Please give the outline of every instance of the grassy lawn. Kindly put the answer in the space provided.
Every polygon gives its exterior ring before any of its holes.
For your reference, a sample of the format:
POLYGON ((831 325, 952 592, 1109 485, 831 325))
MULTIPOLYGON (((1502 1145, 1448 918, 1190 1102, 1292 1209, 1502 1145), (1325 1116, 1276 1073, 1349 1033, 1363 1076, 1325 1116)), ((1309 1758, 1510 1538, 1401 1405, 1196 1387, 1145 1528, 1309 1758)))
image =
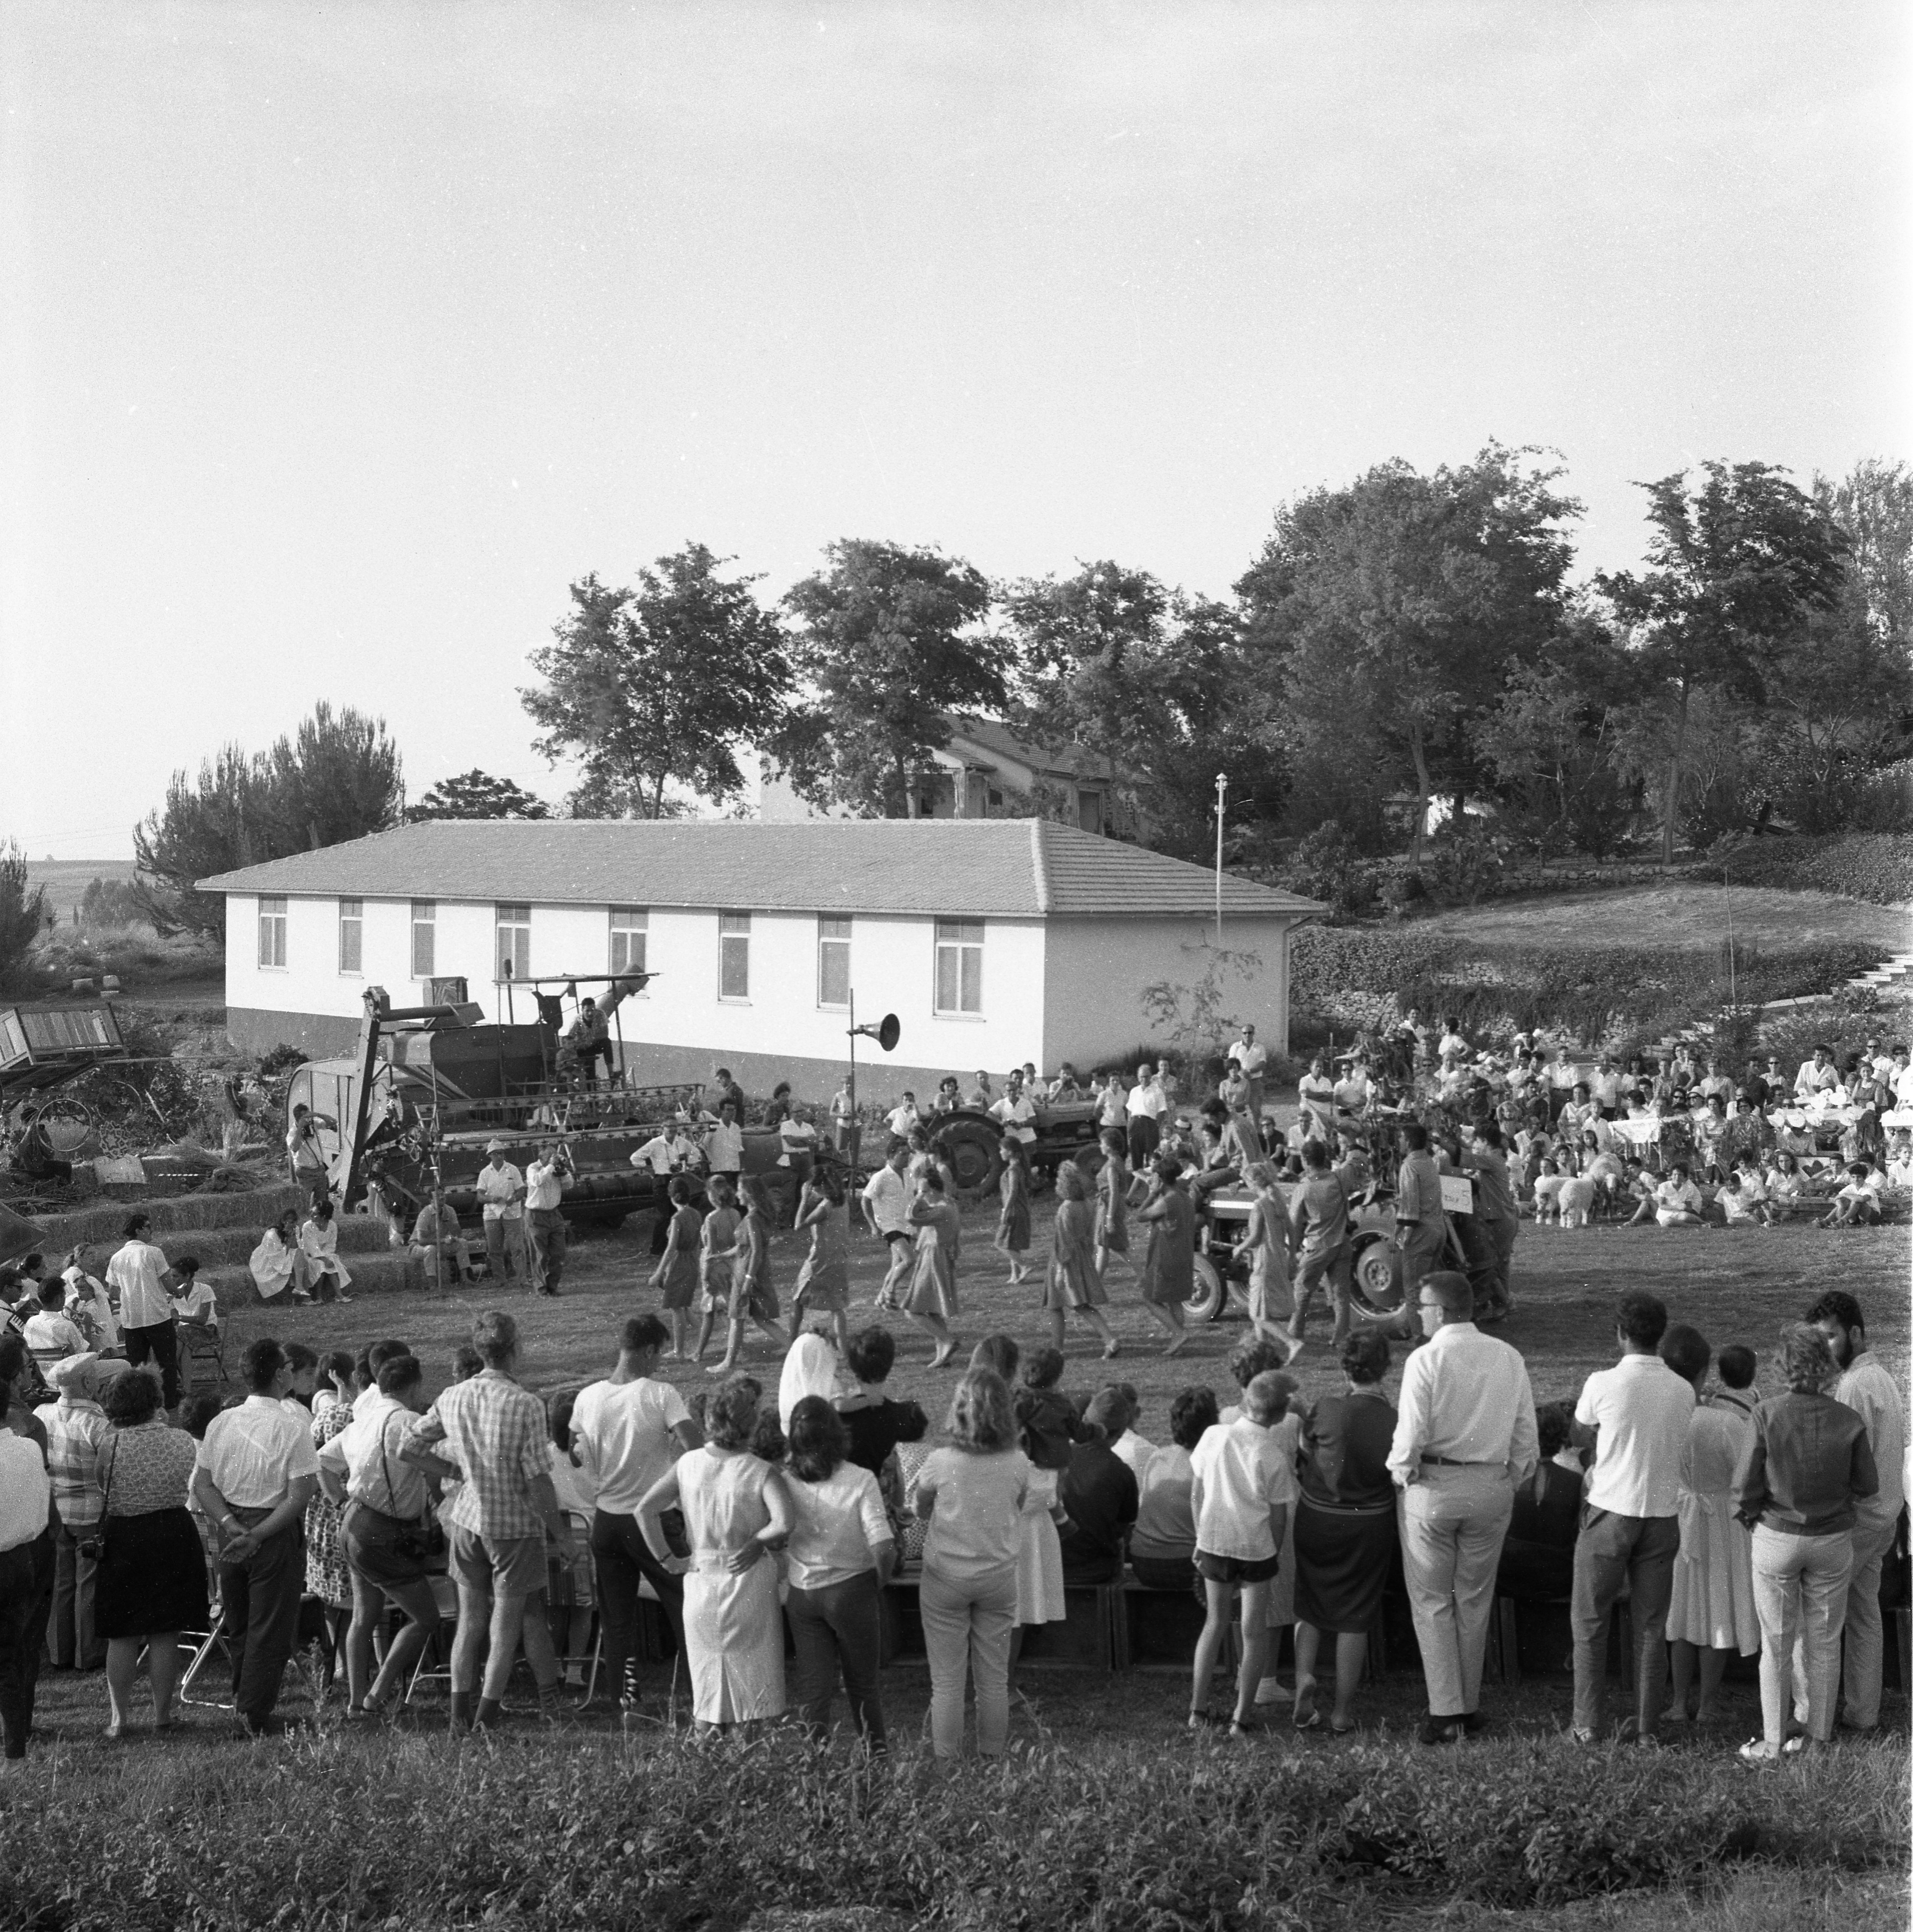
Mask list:
MULTIPOLYGON (((1006 1762, 935 1786, 921 1777, 926 1672, 906 1662, 886 1675, 897 1772, 870 1781, 841 1756, 813 1757, 789 1736, 701 1746, 659 1724, 623 1738, 608 1714, 522 1721, 495 1742, 452 1746, 431 1697, 396 1731, 370 1738, 328 1716, 295 1740, 257 1746, 231 1742, 221 1713, 197 1709, 186 1736, 108 1746, 98 1678, 44 1679, 38 1741, 28 1776, 0 1790, 0 1927, 329 1926, 770 1926, 830 1922, 777 1916, 769 1908, 881 1907, 871 1924, 1038 1928, 1521 1924, 1550 1932, 1671 1925, 1701 1932, 1905 1924, 1907 1700, 1890 1690, 1884 1732, 1764 1776, 1746 1772, 1731 1748, 1758 1728, 1757 1686, 1745 1672, 1729 1677, 1724 1723, 1659 1753, 1576 1748, 1564 1736, 1569 1685, 1558 1675, 1488 1690, 1493 1735, 1456 1753, 1431 1753, 1411 1742, 1423 1700, 1411 1652, 1361 1696, 1362 1730, 1346 1741, 1275 1728, 1236 1750, 1184 1732, 1185 1672, 1139 1670, 1124 1678, 1030 1667, 1006 1762)), ((1904 1378, 1908 1364, 1905 1231, 1674 1232, 1600 1228, 1526 1232, 1516 1258, 1519 1312, 1503 1332, 1527 1354, 1538 1396, 1568 1394, 1612 1354, 1608 1309, 1624 1288, 1650 1286, 1716 1342, 1746 1340, 1770 1360, 1774 1330, 1827 1284, 1848 1286, 1869 1310, 1881 1356, 1904 1378)), ((547 1388, 604 1372, 625 1316, 652 1306, 645 1226, 581 1241, 558 1301, 479 1286, 454 1296, 360 1298, 346 1307, 242 1311, 230 1323, 233 1349, 265 1330, 323 1348, 401 1334, 440 1382, 476 1309, 513 1306, 528 1336, 527 1381, 547 1388)), ((1143 1432, 1160 1438, 1173 1392, 1192 1381, 1227 1387, 1224 1358, 1244 1326, 1225 1318, 1165 1362, 1128 1277, 1117 1276, 1110 1312, 1125 1349, 1115 1370, 1143 1394, 1143 1432)), ((1030 1342, 1043 1332, 1032 1288, 1010 1288, 987 1216, 966 1216, 963 1339, 1002 1327, 1030 1342)), ((954 1378, 926 1371, 927 1345, 906 1334, 895 1386, 939 1414, 954 1378)), ((1071 1336, 1066 1388, 1086 1394, 1108 1373, 1088 1335, 1071 1336)), ((854 1246, 855 1292, 866 1304, 881 1271, 869 1240, 854 1246)), ((1336 1384, 1319 1352, 1299 1365, 1307 1395, 1336 1384)), ((309 1708, 310 1685, 289 1675, 288 1709, 309 1708)), ((671 1685, 661 1669, 647 1688, 663 1717, 671 1685)), ((779 1280, 794 1276, 795 1244, 782 1239, 779 1280)), ((770 1380, 776 1366, 758 1343, 750 1365, 770 1380)))
POLYGON ((1905 910, 1825 893, 1695 883, 1671 884, 1614 891, 1589 891, 1450 910, 1416 922, 1416 928, 1466 937, 1487 945, 1498 942, 1616 949, 1642 947, 1714 947, 1727 937, 1730 908, 1734 935, 1741 943, 1804 945, 1820 942, 1860 941, 1879 944, 1884 956, 1913 947, 1913 925, 1905 910))

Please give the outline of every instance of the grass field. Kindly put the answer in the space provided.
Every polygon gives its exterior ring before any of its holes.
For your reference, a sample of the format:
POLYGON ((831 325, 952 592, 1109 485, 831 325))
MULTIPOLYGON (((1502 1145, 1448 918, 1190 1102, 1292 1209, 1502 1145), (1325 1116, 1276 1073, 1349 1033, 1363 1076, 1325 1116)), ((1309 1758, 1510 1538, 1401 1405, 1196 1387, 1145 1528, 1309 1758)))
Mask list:
POLYGON ((1716 946, 1728 937, 1729 915, 1736 940, 1751 945, 1852 941, 1878 944, 1884 956, 1913 947, 1913 920, 1905 908, 1879 906, 1832 894, 1684 882, 1608 892, 1592 891, 1487 904, 1443 912, 1415 922, 1416 928, 1464 936, 1484 944, 1521 943, 1608 949, 1716 946))
POLYGON ((132 860, 55 860, 28 861, 28 890, 44 889, 48 908, 58 914, 63 922, 70 920, 91 881, 97 877, 108 883, 131 883, 137 871, 132 860))
MULTIPOLYGON (((1758 1728, 1757 1687, 1743 1670, 1729 1677, 1723 1724, 1650 1756, 1618 1748, 1581 1754, 1566 1739, 1566 1680, 1533 1676, 1484 1698, 1497 1734, 1457 1755, 1431 1754, 1411 1742, 1423 1697, 1411 1654, 1362 1693, 1353 1738, 1301 1738, 1281 1726, 1236 1754, 1187 1740, 1182 1672, 1139 1671, 1122 1678, 1029 1668, 1007 1763, 934 1789, 915 1779, 928 1681, 920 1665, 887 1672, 884 1697, 903 1749, 894 1784, 868 1786, 842 1757, 812 1760, 791 1741, 702 1748, 657 1728, 621 1741, 608 1711, 542 1726, 530 1718, 494 1743, 452 1746, 429 1698, 397 1733, 371 1739, 328 1716, 294 1743, 241 1746, 216 1712, 196 1710, 188 1736, 109 1746, 98 1678, 43 1679, 39 1738, 28 1778, 0 1787, 0 1926, 748 1926, 760 1907, 884 1906, 881 1927, 1528 1926, 1560 1932, 1674 1924, 1704 1932, 1905 1923, 1906 1700, 1890 1691, 1884 1733, 1763 1778, 1746 1772, 1731 1748, 1758 1728), (103 1848, 96 1862, 68 1855, 77 1838, 103 1848)), ((1770 1356, 1774 1330, 1827 1284, 1847 1286, 1870 1311, 1880 1355, 1903 1378, 1908 1363, 1905 1231, 1702 1232, 1527 1230, 1517 1254, 1518 1314, 1503 1332, 1527 1354, 1538 1397, 1567 1394, 1612 1355, 1611 1302, 1625 1288, 1649 1286, 1716 1342, 1740 1339, 1770 1356)), ((546 1388, 607 1370, 623 1318, 652 1305, 644 1223, 577 1244, 564 1294, 554 1303, 481 1285, 452 1296, 363 1297, 343 1307, 241 1310, 229 1323, 232 1349, 264 1330, 324 1348, 400 1334, 422 1354, 436 1384, 479 1308, 513 1307, 527 1335, 526 1380, 546 1388)), ((1144 1434, 1161 1437, 1170 1396, 1190 1382, 1227 1387, 1224 1358, 1244 1328, 1231 1317, 1200 1331, 1179 1360, 1163 1360, 1127 1277, 1117 1277, 1110 1312, 1125 1352, 1108 1370, 1089 1336, 1072 1336, 1065 1388, 1085 1394, 1113 1372, 1139 1386, 1144 1434)), ((1032 1342, 1042 1333, 1031 1287, 1009 1288, 984 1213, 966 1216, 963 1339, 1001 1327, 1032 1342)), ((906 1333, 895 1385, 940 1415, 954 1376, 926 1370, 926 1346, 906 1333)), ((881 1270, 869 1240, 854 1248, 856 1296, 867 1304, 881 1270)), ((1306 1396, 1337 1384, 1320 1345, 1298 1365, 1306 1396)), ((288 1708, 308 1708, 310 1686, 289 1680, 288 1708)), ((795 1244, 783 1238, 778 1279, 794 1275, 795 1244)), ((776 1364, 755 1343, 749 1366, 770 1380, 776 1364)), ((649 1686, 662 1711, 670 1686, 660 1670, 649 1686)))

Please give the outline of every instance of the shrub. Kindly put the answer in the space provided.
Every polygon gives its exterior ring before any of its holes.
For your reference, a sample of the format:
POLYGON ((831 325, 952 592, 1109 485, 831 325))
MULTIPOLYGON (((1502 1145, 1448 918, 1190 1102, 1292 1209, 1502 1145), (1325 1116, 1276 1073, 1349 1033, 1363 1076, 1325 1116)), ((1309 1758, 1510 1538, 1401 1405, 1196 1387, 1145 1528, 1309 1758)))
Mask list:
POLYGON ((1913 836, 1893 832, 1842 834, 1820 838, 1778 837, 1749 840, 1715 855, 1694 876, 1717 879, 1724 868, 1734 884, 1827 892, 1878 904, 1896 905, 1913 902, 1913 836))

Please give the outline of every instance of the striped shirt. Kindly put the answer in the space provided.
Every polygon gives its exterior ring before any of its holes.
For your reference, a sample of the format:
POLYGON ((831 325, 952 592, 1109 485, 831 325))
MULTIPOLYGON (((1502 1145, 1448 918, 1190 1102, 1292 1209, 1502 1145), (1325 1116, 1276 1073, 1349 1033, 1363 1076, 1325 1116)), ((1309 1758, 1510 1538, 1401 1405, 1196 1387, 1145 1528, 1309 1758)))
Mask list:
POLYGON ((450 1525, 495 1540, 544 1534, 544 1516, 530 1496, 530 1485, 538 1477, 549 1480, 548 1427, 544 1402, 500 1370, 490 1369, 446 1389, 400 1439, 401 1449, 431 1450, 458 1469, 464 1480, 446 1518, 450 1525))
POLYGON ((48 1464, 54 1503, 62 1524, 70 1530, 89 1526, 98 1522, 104 1512, 104 1498, 96 1484, 101 1445, 110 1426, 98 1402, 62 1395, 56 1402, 44 1406, 35 1412, 48 1432, 48 1464))

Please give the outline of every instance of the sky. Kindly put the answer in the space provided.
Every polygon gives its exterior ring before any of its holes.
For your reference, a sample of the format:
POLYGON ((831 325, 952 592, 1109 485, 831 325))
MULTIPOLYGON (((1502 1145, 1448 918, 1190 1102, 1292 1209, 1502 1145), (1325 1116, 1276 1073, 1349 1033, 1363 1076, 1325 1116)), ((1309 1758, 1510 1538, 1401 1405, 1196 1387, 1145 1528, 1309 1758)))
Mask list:
POLYGON ((34 856, 120 858, 172 772, 230 741, 262 748, 324 698, 383 715, 403 748, 411 793, 474 764, 558 797, 515 694, 581 575, 613 580, 695 538, 783 590, 847 536, 938 545, 996 577, 1038 576, 1104 556, 1221 595, 1256 556, 1278 504, 1397 457, 1422 468, 1467 460, 1490 439, 1557 449, 1587 513, 1576 533, 1583 571, 1639 560, 1642 481, 1715 457, 1839 474, 1866 454, 1911 458, 1908 10, 1886 4, 167 4, 164 0, 9 0, 0 31, 0 716, 29 722, 38 755, 0 758, 0 830, 34 856))

